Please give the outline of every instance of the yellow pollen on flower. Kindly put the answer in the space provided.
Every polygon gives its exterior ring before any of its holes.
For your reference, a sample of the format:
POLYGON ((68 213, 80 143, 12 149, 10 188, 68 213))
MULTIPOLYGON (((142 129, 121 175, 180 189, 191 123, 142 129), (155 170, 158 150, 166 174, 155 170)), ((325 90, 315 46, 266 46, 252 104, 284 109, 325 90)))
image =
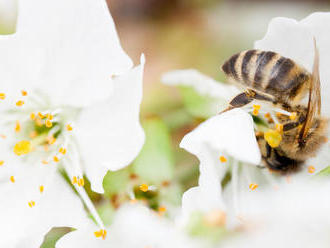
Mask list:
POLYGON ((297 116, 297 114, 298 113, 295 112, 291 113, 291 114, 289 118, 291 119, 289 120, 295 120, 297 116))
POLYGON ((61 147, 59 150, 60 153, 64 155, 66 154, 66 148, 61 147))
POLYGON ((23 141, 18 142, 14 147, 14 153, 19 156, 22 155, 24 155, 30 153, 32 151, 32 147, 30 141, 23 140, 23 141))
POLYGON ((315 172, 315 167, 313 166, 308 166, 308 172, 312 174, 313 173, 315 172))
POLYGON ((27 96, 28 95, 27 91, 23 90, 21 90, 22 97, 23 96, 27 96))
POLYGON ((255 109, 260 110, 261 108, 261 106, 259 105, 253 105, 253 109, 255 109))
POLYGON ((5 93, 0 93, 0 100, 4 100, 6 97, 5 93))
POLYGON ((282 141, 282 137, 279 131, 270 129, 268 131, 264 133, 264 137, 268 144, 273 148, 274 148, 278 147, 281 141, 282 141))
POLYGON ((56 156, 53 157, 54 162, 56 162, 56 163, 60 161, 58 157, 56 156))
POLYGON ((266 113, 264 116, 265 118, 270 119, 271 117, 270 113, 266 113))
POLYGON ((42 164, 46 164, 45 165, 49 163, 48 161, 44 160, 42 160, 42 164))
POLYGON ((257 109, 253 109, 252 115, 253 114, 255 116, 257 116, 259 114, 259 110, 257 109))
POLYGON ((30 115, 30 119, 33 120, 37 119, 36 118, 36 114, 35 113, 31 113, 30 115))
POLYGON ((39 188, 40 193, 43 193, 44 190, 44 186, 42 185, 40 185, 39 188))
POLYGON ((144 192, 147 192, 149 188, 150 187, 146 184, 141 184, 139 187, 140 190, 144 192))
POLYGON ((12 176, 11 175, 10 180, 12 183, 15 183, 15 178, 16 177, 12 176))
POLYGON ((249 187, 251 190, 255 190, 259 185, 254 183, 251 183, 249 186, 249 187))
POLYGON ((52 127, 52 121, 48 119, 45 121, 45 126, 48 128, 52 127))
POLYGON ((77 182, 78 186, 83 187, 84 185, 84 180, 85 179, 82 178, 78 179, 78 184, 77 182))
POLYGON ((223 163, 227 162, 227 160, 224 156, 220 156, 219 159, 221 163, 223 163))
POLYGON ((31 200, 33 201, 28 202, 29 207, 31 208, 35 206, 35 201, 31 200))
POLYGON ((78 180, 76 176, 73 176, 72 181, 71 180, 72 184, 77 184, 78 182, 78 180))
POLYGON ((281 133, 283 132, 283 124, 281 124, 277 123, 276 126, 276 130, 281 133))
POLYGON ((67 131, 72 131, 73 129, 73 127, 69 124, 67 124, 66 127, 67 131))
POLYGON ((19 107, 20 107, 24 105, 24 101, 20 100, 16 102, 16 106, 19 107))
POLYGON ((0 166, 4 165, 4 160, 0 160, 0 166))
POLYGON ((100 229, 102 230, 95 231, 94 234, 96 238, 100 238, 100 237, 104 240, 105 240, 107 233, 108 232, 104 229, 100 229))
POLYGON ((20 132, 21 128, 20 122, 17 120, 15 126, 15 132, 18 132, 16 133, 20 132))

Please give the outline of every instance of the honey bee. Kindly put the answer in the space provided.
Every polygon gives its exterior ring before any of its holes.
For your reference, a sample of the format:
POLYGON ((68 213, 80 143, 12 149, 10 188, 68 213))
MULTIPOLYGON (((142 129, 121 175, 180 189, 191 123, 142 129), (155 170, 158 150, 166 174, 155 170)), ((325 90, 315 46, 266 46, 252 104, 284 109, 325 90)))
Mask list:
POLYGON ((256 135, 261 152, 264 165, 271 170, 284 174, 300 170, 307 159, 315 155, 320 148, 327 140, 326 135, 328 123, 327 119, 321 116, 321 101, 319 67, 319 53, 314 38, 314 62, 312 74, 289 58, 284 57, 277 53, 270 51, 250 50, 241 52, 232 56, 222 67, 223 71, 230 80, 239 86, 245 88, 245 91, 239 94, 230 101, 229 106, 225 111, 235 108, 242 107, 256 100, 268 102, 273 106, 291 113, 296 113, 296 117, 285 115, 279 115, 277 121, 281 127, 280 142, 276 145, 270 144, 263 133, 256 135), (303 104, 303 98, 308 95, 308 103, 303 104))

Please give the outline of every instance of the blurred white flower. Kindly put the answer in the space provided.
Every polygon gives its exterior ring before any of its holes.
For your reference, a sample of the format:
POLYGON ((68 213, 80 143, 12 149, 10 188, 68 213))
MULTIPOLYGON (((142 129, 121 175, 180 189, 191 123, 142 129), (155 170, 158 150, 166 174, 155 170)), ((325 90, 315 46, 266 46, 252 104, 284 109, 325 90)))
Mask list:
POLYGON ((61 238, 56 244, 56 248, 69 248, 77 246, 81 248, 88 248, 92 247, 107 248, 113 247, 120 248, 129 248, 134 247, 149 248, 175 247, 190 248, 198 247, 198 242, 194 242, 188 238, 170 222, 164 218, 157 215, 146 207, 134 204, 130 204, 122 207, 117 211, 113 222, 107 232, 107 240, 96 239, 92 232, 96 228, 93 224, 87 226, 85 230, 81 229, 70 233, 61 238))
MULTIPOLYGON (((114 24, 104 0, 74 0, 70 1, 60 0, 19 0, 17 32, 12 35, 0 36, 0 51, 2 55, 0 59, 0 75, 2 82, 0 89, 0 109, 1 113, 0 130, 0 143, 7 146, 0 151, 0 170, 6 170, 10 176, 0 182, 7 185, 3 194, 11 194, 10 187, 19 183, 19 179, 10 185, 10 177, 24 176, 28 169, 20 171, 13 165, 24 163, 24 168, 29 166, 35 171, 41 167, 63 167, 81 197, 100 227, 104 227, 84 189, 84 174, 90 179, 93 191, 103 193, 102 180, 108 170, 117 170, 126 166, 136 157, 144 142, 144 134, 139 122, 139 110, 142 97, 142 82, 145 59, 141 55, 141 64, 133 69, 130 59, 121 48, 114 24), (8 159, 14 153, 16 158, 8 159)), ((31 185, 38 184, 42 185, 45 176, 31 178, 31 185)), ((64 183, 59 174, 52 177, 58 185, 64 183)), ((31 210, 43 203, 29 196, 34 203, 30 209, 31 210)), ((17 188, 15 197, 26 200, 17 188)), ((59 211, 52 211, 51 215, 55 219, 59 211)), ((54 201, 60 193, 49 196, 54 201)), ((73 190, 71 198, 76 199, 73 190)), ((52 193, 45 190, 44 195, 52 193)), ((0 211, 0 216, 7 213, 0 211)), ((29 205, 25 202, 24 207, 29 205)))
POLYGON ((330 199, 328 196, 330 192, 330 185, 327 181, 315 182, 296 183, 285 185, 283 190, 261 189, 253 194, 245 194, 243 199, 244 203, 242 213, 242 219, 244 234, 237 236, 233 240, 229 240, 226 244, 221 246, 228 248, 251 247, 255 248, 268 247, 272 248, 279 247, 329 247, 330 241, 329 235, 330 223, 329 211, 330 205, 330 199))

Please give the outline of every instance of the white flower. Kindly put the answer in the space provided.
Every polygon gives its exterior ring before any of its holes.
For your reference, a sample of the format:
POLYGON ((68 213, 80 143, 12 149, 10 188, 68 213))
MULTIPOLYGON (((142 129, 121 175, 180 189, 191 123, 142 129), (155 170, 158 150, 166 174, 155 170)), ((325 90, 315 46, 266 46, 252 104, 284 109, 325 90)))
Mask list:
MULTIPOLYGON (((1 199, 0 210, 0 217, 1 221, 0 230, 1 233, 0 246, 12 248, 23 247, 29 248, 35 247, 39 247, 43 241, 45 235, 52 227, 57 226, 57 227, 66 226, 78 228, 84 226, 87 220, 87 217, 82 203, 78 196, 73 193, 71 188, 57 172, 55 167, 40 165, 32 165, 21 162, 13 156, 7 156, 0 168, 0 181, 1 185, 0 190, 1 199)), ((4 149, 2 141, 0 145, 1 150, 4 149)))
MULTIPOLYGON (((199 187, 187 191, 183 197, 183 222, 185 222, 191 213, 195 211, 201 211, 205 213, 217 209, 225 211, 227 207, 223 199, 221 183, 227 173, 231 173, 233 183, 238 184, 238 169, 241 162, 245 164, 240 168, 246 173, 244 174, 248 179, 249 183, 246 184, 246 189, 249 189, 249 184, 257 182, 248 175, 257 170, 255 166, 260 164, 261 157, 257 142, 253 131, 254 127, 252 117, 241 109, 235 109, 216 116, 209 119, 183 138, 180 146, 190 152, 196 155, 200 161, 200 168, 199 187)), ((234 192, 234 198, 237 197, 237 192, 234 192)), ((233 209, 237 215, 237 209, 233 209)))
POLYGON ((330 228, 330 219, 329 215, 330 201, 329 195, 330 191, 330 187, 329 183, 325 181, 319 182, 297 183, 282 186, 286 187, 282 190, 262 189, 251 194, 246 194, 242 200, 244 201, 242 218, 244 229, 244 233, 229 241, 221 247, 231 248, 248 247, 255 248, 268 247, 272 248, 279 247, 328 247, 330 243, 328 232, 330 228))
POLYGON ((108 248, 112 247, 121 248, 139 247, 144 248, 181 247, 179 248, 192 247, 190 248, 197 247, 197 243, 195 244, 182 233, 170 222, 164 218, 157 215, 145 207, 137 205, 127 205, 120 208, 116 214, 113 223, 107 231, 107 238, 102 241, 102 237, 96 238, 93 234, 97 227, 92 224, 87 226, 85 230, 80 230, 72 232, 66 235, 57 242, 56 248, 69 248, 77 246, 81 248, 99 247, 100 248, 108 248))
MULTIPOLYGON (((126 166, 136 157, 144 142, 144 134, 139 122, 139 109, 142 98, 142 79, 145 60, 142 54, 140 66, 132 68, 132 62, 122 49, 111 17, 104 0, 56 0, 19 0, 17 32, 12 35, 0 36, 0 51, 2 55, 0 59, 0 75, 2 83, 0 87, 0 141, 2 147, 6 145, 0 152, 0 159, 3 163, 2 167, 12 176, 20 175, 24 177, 24 173, 29 173, 29 166, 34 171, 41 167, 64 169, 76 189, 98 224, 103 229, 103 224, 83 188, 85 175, 90 179, 93 190, 102 193, 103 189, 102 184, 103 178, 108 170, 117 170, 126 166), (16 170, 12 163, 24 164, 25 171, 16 170), (15 154, 16 158, 10 159, 15 154)), ((54 183, 65 184, 60 175, 54 173, 54 183)), ((45 191, 44 195, 52 193, 51 200, 56 200, 59 192, 45 191)), ((42 178, 34 177, 30 185, 41 184, 42 178)), ((15 189, 16 197, 26 200, 20 191, 15 189)), ((59 211, 48 213, 56 220, 59 211)), ((7 178, 1 182, 1 187, 11 181, 7 178)), ((35 206, 43 204, 36 199, 35 206)), ((9 195, 11 188, 4 188, 9 195)), ((71 198, 76 199, 73 190, 71 198)), ((58 189, 68 186, 62 184, 58 189)))

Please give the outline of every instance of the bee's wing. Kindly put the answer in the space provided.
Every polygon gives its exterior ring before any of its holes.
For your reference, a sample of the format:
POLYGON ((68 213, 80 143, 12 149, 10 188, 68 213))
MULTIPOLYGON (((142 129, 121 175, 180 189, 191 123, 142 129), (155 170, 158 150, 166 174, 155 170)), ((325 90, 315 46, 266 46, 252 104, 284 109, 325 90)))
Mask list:
POLYGON ((315 38, 314 39, 314 61, 311 84, 309 91, 309 98, 306 119, 302 128, 300 132, 299 139, 302 141, 306 138, 307 134, 313 123, 314 118, 319 115, 320 115, 321 107, 321 100, 320 85, 319 64, 319 56, 318 47, 317 49, 315 38))

